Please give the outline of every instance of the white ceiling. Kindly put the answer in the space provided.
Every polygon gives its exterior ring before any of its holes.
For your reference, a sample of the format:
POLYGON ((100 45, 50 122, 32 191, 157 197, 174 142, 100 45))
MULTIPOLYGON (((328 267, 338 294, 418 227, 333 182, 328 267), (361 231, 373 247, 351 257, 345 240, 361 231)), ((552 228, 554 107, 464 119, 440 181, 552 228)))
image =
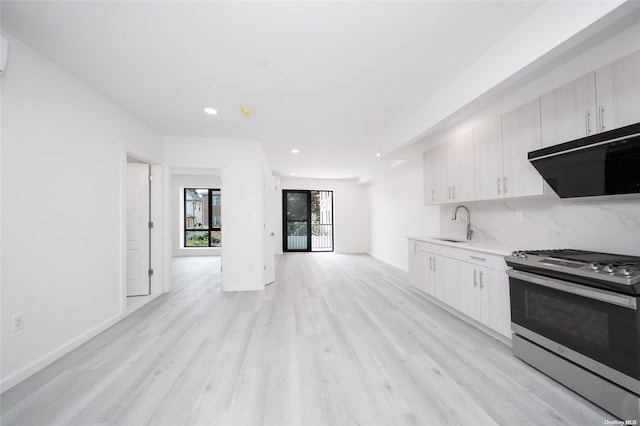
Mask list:
POLYGON ((262 139, 271 167, 281 176, 337 178, 372 176, 383 162, 374 155, 406 141, 387 141, 382 136, 402 125, 405 119, 537 9, 544 2, 201 2, 57 2, 2 2, 2 28, 53 60, 125 108, 163 135, 262 139), (249 106, 256 112, 250 119, 239 115, 240 106, 249 106), (207 105, 219 110, 218 116, 208 116, 201 111, 207 105), (290 154, 292 148, 300 149, 300 154, 290 154))

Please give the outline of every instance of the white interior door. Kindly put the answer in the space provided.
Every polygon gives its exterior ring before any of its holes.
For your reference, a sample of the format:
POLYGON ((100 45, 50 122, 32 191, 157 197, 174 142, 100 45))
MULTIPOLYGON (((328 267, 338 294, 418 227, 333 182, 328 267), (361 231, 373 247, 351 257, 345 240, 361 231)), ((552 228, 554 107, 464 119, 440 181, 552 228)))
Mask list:
POLYGON ((137 296, 148 295, 150 291, 149 260, 150 253, 149 234, 149 166, 145 164, 129 163, 127 167, 127 206, 126 229, 126 262, 127 296, 137 296))

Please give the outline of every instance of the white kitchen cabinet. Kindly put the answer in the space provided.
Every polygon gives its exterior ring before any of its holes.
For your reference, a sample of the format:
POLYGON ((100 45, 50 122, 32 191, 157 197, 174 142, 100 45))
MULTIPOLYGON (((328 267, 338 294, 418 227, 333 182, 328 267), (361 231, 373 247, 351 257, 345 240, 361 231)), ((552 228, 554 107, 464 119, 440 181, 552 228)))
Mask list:
POLYGON ((503 168, 502 133, 501 117, 486 121, 475 129, 473 133, 475 189, 475 200, 483 200, 501 198, 504 196, 503 189, 503 179, 504 175, 503 168))
POLYGON ((546 147, 569 141, 597 133, 597 117, 595 76, 593 72, 560 87, 553 91, 541 96, 541 131, 542 147, 546 147))
POLYGON ((432 280, 432 295, 439 300, 450 305, 456 298, 454 285, 451 285, 456 282, 455 273, 455 268, 452 259, 445 256, 433 255, 432 258, 433 271, 432 280))
POLYGON ((547 147, 616 128, 640 122, 640 51, 636 52, 560 87, 542 96, 541 101, 541 127, 542 147, 547 147))
POLYGON ((430 253, 419 247, 417 254, 417 265, 418 263, 417 272, 417 287, 423 291, 427 292, 428 294, 432 294, 432 279, 431 262, 430 253))
POLYGON ((474 130, 460 135, 442 146, 424 153, 425 204, 437 204, 501 198, 543 195, 543 179, 528 161, 527 153, 541 148, 540 113, 540 100, 536 99, 500 117, 486 122, 474 130))
POLYGON ((434 300, 451 309, 464 319, 468 318, 501 335, 511 339, 509 289, 505 263, 502 255, 490 254, 467 248, 455 248, 441 244, 410 240, 409 272, 410 282, 434 300))
POLYGON ((506 337, 511 338, 511 322, 510 297, 508 277, 506 274, 506 268, 498 270, 494 269, 488 269, 483 281, 484 287, 485 297, 488 301, 486 315, 482 322, 493 330, 495 330, 506 337))
POLYGON ((413 286, 418 287, 418 268, 417 249, 419 242, 410 238, 408 241, 408 274, 409 284, 413 286))
POLYGON ((461 263, 459 266, 459 280, 457 285, 460 290, 460 294, 457 309, 474 320, 483 323, 482 313, 488 311, 486 297, 484 297, 486 292, 481 292, 481 282, 485 273, 484 269, 473 264, 461 263))
POLYGON ((474 199, 473 146, 473 132, 469 131, 454 138, 446 143, 423 154, 425 204, 436 204, 468 201, 474 199))
POLYGON ((640 122, 640 51, 636 52, 595 71, 595 82, 597 102, 598 131, 606 131, 640 122))
POLYGON ((511 338, 511 322, 508 278, 503 256, 499 256, 465 250, 456 250, 456 257, 459 261, 454 267, 459 271, 460 305, 457 309, 462 313, 507 338, 511 338))
POLYGON ((504 197, 514 197, 543 195, 543 179, 528 160, 528 152, 541 148, 540 113, 540 100, 536 99, 502 116, 503 169, 504 173, 502 184, 504 197))
POLYGON ((448 201, 455 202, 469 201, 474 199, 474 169, 473 132, 469 131, 455 137, 445 145, 447 154, 447 191, 448 201))
POLYGON ((446 146, 441 146, 428 151, 423 154, 424 180, 424 198, 425 204, 434 204, 447 202, 447 167, 446 146))
POLYGON ((413 240, 409 240, 409 280, 410 284, 430 295, 435 297, 435 265, 433 245, 425 242, 413 240))

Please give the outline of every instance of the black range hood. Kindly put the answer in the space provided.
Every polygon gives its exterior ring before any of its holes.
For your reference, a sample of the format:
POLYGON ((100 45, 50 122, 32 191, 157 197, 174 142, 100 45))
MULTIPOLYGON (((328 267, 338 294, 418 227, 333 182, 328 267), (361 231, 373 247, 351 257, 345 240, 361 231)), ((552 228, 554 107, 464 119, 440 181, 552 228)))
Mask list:
POLYGON ((528 159, 547 183, 562 199, 591 199, 603 197, 615 199, 640 198, 640 122, 631 125, 600 133, 572 141, 534 151, 528 153, 528 159))

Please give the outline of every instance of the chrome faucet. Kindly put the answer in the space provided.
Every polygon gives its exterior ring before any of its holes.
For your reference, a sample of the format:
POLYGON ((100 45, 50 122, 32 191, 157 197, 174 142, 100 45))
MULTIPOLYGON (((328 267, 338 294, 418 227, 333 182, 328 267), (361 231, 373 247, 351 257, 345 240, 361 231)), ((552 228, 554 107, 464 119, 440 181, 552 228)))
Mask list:
POLYGON ((458 211, 460 208, 464 209, 467 213, 466 233, 466 237, 467 241, 472 239, 473 230, 471 229, 470 216, 470 212, 468 208, 466 206, 462 205, 458 205, 454 210, 452 215, 451 220, 456 220, 458 211))

